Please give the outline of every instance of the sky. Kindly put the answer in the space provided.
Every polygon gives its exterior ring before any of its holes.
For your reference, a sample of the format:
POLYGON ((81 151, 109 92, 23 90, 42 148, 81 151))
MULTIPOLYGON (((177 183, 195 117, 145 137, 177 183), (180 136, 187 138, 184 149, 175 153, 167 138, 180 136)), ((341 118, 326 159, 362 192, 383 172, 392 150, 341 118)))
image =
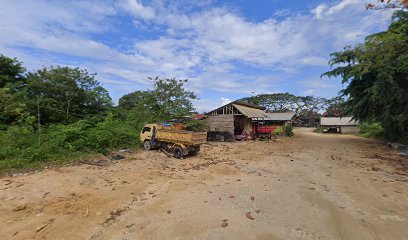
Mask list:
POLYGON ((85 68, 90 72, 97 73, 97 79, 108 90, 115 103, 122 95, 138 90, 152 89, 152 82, 147 77, 189 79, 186 88, 195 92, 199 99, 193 103, 199 112, 208 111, 239 98, 265 93, 288 92, 297 95, 309 95, 333 98, 343 87, 340 79, 320 78, 321 74, 329 69, 330 52, 340 51, 346 46, 362 42, 367 35, 385 30, 389 24, 392 12, 388 10, 366 10, 365 3, 371 1, 355 0, 205 0, 196 1, 184 0, 83 0, 79 1, 45 0, 0 0, 0 54, 18 58, 29 70, 58 65, 85 68))

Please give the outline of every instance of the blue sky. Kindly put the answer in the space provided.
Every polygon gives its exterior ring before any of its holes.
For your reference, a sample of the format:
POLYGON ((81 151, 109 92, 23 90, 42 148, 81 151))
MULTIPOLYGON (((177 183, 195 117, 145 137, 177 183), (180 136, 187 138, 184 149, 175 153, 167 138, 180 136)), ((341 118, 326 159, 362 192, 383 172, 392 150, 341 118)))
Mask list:
POLYGON ((320 79, 321 74, 329 69, 328 62, 330 53, 362 41, 366 35, 386 29, 390 21, 391 11, 381 11, 365 10, 365 3, 370 1, 356 0, 303 0, 231 0, 227 1, 215 0, 190 1, 186 0, 140 0, 92 1, 0 0, 0 53, 20 59, 30 69, 37 69, 44 66, 61 65, 85 68, 98 74, 97 78, 109 92, 115 102, 126 93, 151 87, 148 76, 174 77, 189 80, 187 88, 194 90, 200 99, 194 103, 198 111, 208 111, 232 100, 261 93, 288 92, 299 95, 312 95, 333 98, 342 87, 339 79, 320 79))

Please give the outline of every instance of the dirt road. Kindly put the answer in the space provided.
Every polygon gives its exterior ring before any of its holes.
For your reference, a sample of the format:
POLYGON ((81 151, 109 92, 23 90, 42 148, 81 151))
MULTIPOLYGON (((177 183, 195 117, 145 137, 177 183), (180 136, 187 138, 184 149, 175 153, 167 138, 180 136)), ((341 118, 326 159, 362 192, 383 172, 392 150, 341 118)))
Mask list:
POLYGON ((360 239, 408 239, 408 159, 401 156, 397 152, 374 141, 353 136, 316 134, 307 129, 296 129, 296 137, 267 142, 212 143, 204 145, 198 156, 181 160, 170 158, 156 151, 126 153, 126 159, 114 162, 107 166, 82 165, 42 171, 37 173, 0 179, 0 239, 360 239))

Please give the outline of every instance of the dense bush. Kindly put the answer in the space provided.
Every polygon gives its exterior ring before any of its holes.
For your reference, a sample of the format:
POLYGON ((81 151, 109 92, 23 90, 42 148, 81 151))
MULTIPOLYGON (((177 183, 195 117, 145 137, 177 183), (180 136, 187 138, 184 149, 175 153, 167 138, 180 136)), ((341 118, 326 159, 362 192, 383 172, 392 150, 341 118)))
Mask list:
POLYGON ((195 131, 207 131, 208 129, 208 122, 205 120, 188 120, 184 122, 184 124, 186 128, 186 130, 195 131))
POLYGON ((284 131, 283 127, 280 127, 276 128, 273 132, 273 134, 278 135, 276 136, 282 135, 284 131))
POLYGON ((20 124, 8 127, 6 130, 0 131, 0 170, 15 168, 36 168, 41 166, 45 163, 57 161, 62 164, 67 160, 73 159, 85 154, 98 152, 104 154, 113 149, 136 147, 139 143, 139 135, 140 125, 133 125, 127 121, 118 120, 113 118, 112 115, 108 115, 104 120, 96 124, 88 120, 81 120, 67 125, 59 124, 51 125, 42 128, 40 137, 38 130, 34 126, 33 122, 27 121, 20 124))
POLYGON ((290 137, 294 135, 293 131, 293 127, 291 125, 287 125, 285 128, 286 135, 290 137))
POLYGON ((366 122, 362 124, 361 123, 359 135, 370 138, 378 138, 383 136, 384 130, 380 123, 370 123, 366 122))
POLYGON ((133 125, 127 121, 116 120, 109 116, 106 120, 98 124, 94 127, 88 129, 85 133, 83 137, 79 138, 82 144, 82 149, 96 151, 102 153, 107 153, 108 150, 119 148, 128 148, 137 146, 139 143, 139 131, 141 126, 133 125))

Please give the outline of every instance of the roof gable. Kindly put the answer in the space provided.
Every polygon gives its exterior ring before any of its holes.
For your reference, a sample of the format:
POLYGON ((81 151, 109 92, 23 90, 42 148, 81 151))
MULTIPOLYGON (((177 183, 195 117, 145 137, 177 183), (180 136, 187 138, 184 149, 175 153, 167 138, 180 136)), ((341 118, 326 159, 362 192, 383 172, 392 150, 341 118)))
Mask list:
MULTIPOLYGON (((245 115, 245 113, 243 113, 237 108, 241 107, 241 109, 246 109, 247 111, 248 112, 258 110, 264 112, 263 110, 264 108, 257 105, 252 104, 244 102, 239 101, 235 101, 230 103, 229 103, 211 111, 206 114, 209 115, 216 115, 216 112, 218 112, 224 109, 224 110, 228 110, 222 114, 237 114, 233 111, 232 107, 233 109, 238 111, 242 114, 245 115)), ((258 111, 258 115, 260 114, 258 111)))
POLYGON ((249 118, 263 118, 267 117, 267 113, 260 109, 254 108, 249 107, 237 104, 232 104, 239 112, 249 118))

